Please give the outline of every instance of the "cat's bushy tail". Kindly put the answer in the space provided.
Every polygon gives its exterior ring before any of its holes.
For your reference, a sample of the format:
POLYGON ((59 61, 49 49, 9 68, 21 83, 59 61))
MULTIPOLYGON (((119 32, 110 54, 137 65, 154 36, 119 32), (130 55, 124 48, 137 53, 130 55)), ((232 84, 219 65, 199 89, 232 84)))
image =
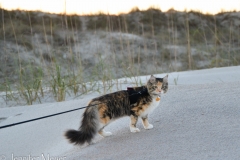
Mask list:
POLYGON ((73 129, 66 131, 65 136, 69 141, 71 143, 73 143, 77 145, 81 145, 85 143, 86 142, 91 143, 92 140, 96 134, 98 129, 99 124, 97 110, 97 106, 92 106, 88 108, 87 108, 84 113, 83 116, 82 123, 79 129, 80 130, 73 130, 73 129))

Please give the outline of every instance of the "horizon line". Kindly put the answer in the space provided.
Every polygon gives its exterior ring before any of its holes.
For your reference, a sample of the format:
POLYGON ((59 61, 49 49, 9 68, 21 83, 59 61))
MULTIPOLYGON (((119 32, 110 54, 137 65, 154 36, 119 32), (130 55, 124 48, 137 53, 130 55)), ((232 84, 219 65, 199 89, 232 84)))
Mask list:
POLYGON ((222 10, 215 13, 207 12, 200 11, 202 10, 190 9, 178 10, 173 7, 170 8, 164 11, 160 8, 155 6, 151 6, 146 9, 139 9, 137 6, 133 7, 128 11, 116 13, 111 13, 108 11, 104 11, 100 10, 95 12, 84 13, 70 12, 61 11, 63 12, 54 12, 41 10, 31 9, 26 9, 16 8, 10 9, 3 7, 0 4, 0 9, 10 11, 24 11, 35 12, 39 12, 51 14, 55 14, 70 15, 77 15, 81 16, 94 15, 102 14, 109 15, 116 15, 116 16, 124 14, 128 14, 136 10, 136 11, 139 10, 140 12, 149 10, 150 9, 156 9, 162 12, 166 13, 172 10, 178 12, 186 12, 184 13, 193 12, 198 12, 202 14, 209 15, 215 15, 223 13, 236 12, 240 12, 240 10, 235 9, 229 10, 220 9, 222 10))

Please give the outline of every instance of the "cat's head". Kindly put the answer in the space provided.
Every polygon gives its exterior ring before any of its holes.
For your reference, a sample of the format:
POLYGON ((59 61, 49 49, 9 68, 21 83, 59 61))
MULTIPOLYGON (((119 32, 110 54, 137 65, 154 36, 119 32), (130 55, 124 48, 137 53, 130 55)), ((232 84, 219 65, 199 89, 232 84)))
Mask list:
POLYGON ((151 76, 147 83, 147 88, 149 93, 152 94, 159 95, 161 93, 166 93, 168 89, 168 75, 164 76, 166 77, 160 78, 154 77, 152 74, 151 76))

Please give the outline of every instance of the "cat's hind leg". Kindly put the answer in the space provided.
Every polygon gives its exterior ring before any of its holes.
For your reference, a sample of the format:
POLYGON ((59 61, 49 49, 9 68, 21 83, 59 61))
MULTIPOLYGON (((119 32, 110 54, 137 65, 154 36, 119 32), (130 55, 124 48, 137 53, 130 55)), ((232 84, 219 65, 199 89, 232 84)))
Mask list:
POLYGON ((99 130, 98 133, 104 137, 107 137, 112 135, 112 133, 110 132, 103 131, 105 130, 103 128, 99 130))
POLYGON ((135 115, 131 115, 130 118, 131 119, 130 124, 130 131, 134 133, 139 132, 141 131, 136 127, 136 126, 138 118, 139 117, 135 115))
POLYGON ((148 117, 146 116, 144 117, 140 117, 142 118, 142 122, 145 129, 152 129, 153 127, 153 125, 148 122, 148 117))
POLYGON ((99 110, 99 121, 100 119, 99 124, 99 128, 98 133, 104 137, 111 136, 112 134, 113 133, 109 132, 104 131, 104 127, 108 125, 111 121, 111 118, 106 114, 107 110, 108 107, 106 105, 102 104, 101 108, 99 110))

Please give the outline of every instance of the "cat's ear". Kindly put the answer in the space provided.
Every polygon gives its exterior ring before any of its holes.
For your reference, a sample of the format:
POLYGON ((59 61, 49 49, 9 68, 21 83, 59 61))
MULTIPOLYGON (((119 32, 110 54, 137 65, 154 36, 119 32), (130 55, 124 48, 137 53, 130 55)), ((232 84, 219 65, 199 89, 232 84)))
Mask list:
POLYGON ((156 79, 152 74, 149 80, 152 84, 153 83, 157 80, 156 79))
POLYGON ((163 77, 163 82, 168 82, 168 75, 164 76, 166 77, 163 77))

